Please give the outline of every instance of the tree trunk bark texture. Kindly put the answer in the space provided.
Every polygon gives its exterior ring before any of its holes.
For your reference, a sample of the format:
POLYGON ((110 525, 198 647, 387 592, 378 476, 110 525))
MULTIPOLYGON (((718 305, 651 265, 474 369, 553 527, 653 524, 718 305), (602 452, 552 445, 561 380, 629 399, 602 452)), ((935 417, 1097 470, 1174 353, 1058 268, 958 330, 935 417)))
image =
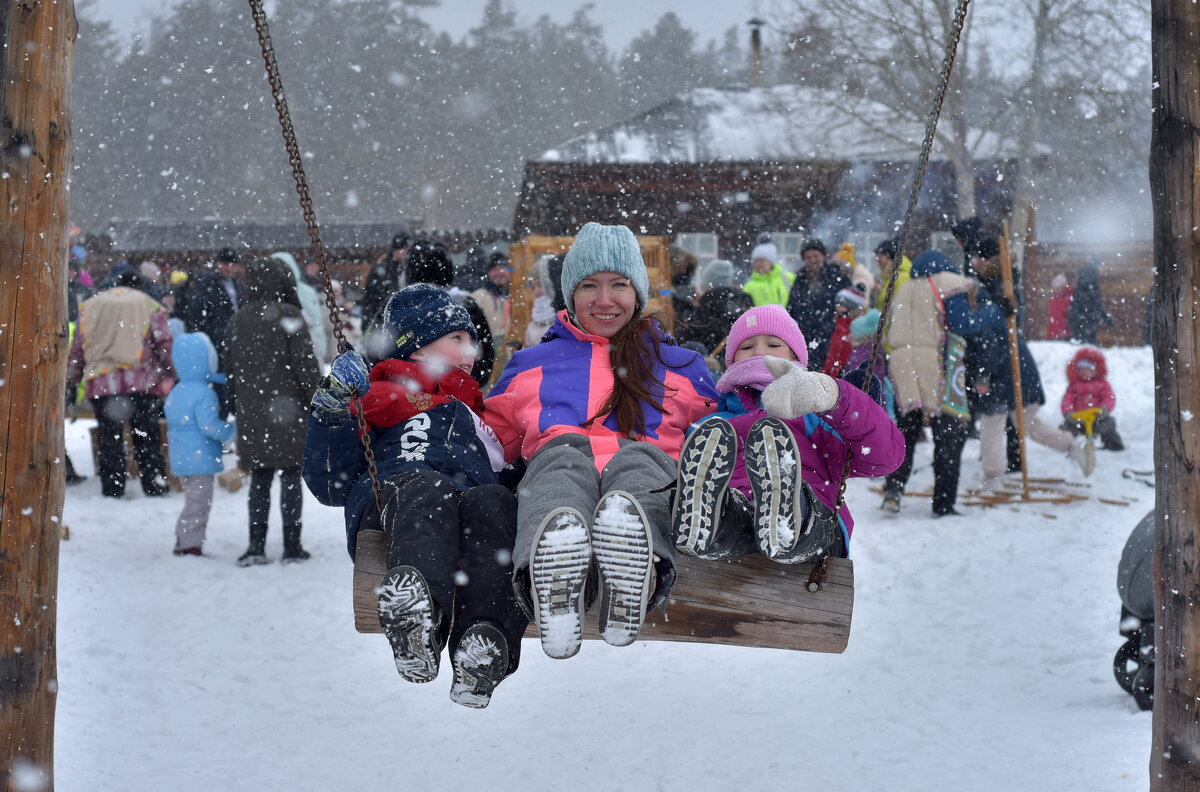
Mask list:
POLYGON ((0 0, 0 303, 0 788, 52 790, 56 668, 55 629, 59 532, 64 493, 63 430, 66 337, 67 181, 69 165, 69 94, 73 48, 77 27, 72 0, 0 0))
POLYGON ((1150 777, 1154 792, 1200 790, 1200 580, 1197 573, 1200 557, 1197 547, 1200 513, 1200 381, 1196 368, 1200 331, 1200 260, 1200 201, 1198 197, 1200 150, 1200 7, 1191 0, 1152 0, 1153 104, 1150 174, 1154 207, 1154 258, 1156 270, 1153 327, 1156 391, 1155 469, 1157 478, 1154 577, 1157 612, 1155 689, 1150 777))

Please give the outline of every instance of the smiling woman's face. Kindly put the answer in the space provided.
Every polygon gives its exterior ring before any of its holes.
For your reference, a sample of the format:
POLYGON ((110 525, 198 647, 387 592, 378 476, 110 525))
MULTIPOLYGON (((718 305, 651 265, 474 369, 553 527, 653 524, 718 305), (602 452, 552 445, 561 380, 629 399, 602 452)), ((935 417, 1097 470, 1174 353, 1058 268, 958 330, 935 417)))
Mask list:
POLYGON ((635 318, 637 307, 637 293, 629 279, 622 275, 611 272, 599 272, 585 278, 579 282, 573 294, 575 315, 582 329, 589 334, 611 339, 630 321, 635 318))

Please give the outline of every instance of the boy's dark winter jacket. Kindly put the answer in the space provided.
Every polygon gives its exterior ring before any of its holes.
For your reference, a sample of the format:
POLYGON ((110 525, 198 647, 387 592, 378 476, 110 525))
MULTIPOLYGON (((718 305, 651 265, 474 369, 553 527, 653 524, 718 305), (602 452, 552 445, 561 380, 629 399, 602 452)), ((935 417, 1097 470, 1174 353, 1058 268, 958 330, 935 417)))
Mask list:
MULTIPOLYGON (((381 483, 400 473, 411 471, 431 471, 444 475, 457 487, 462 490, 499 482, 477 433, 475 419, 466 405, 456 399, 418 413, 401 423, 371 431, 371 442, 381 483)), ((335 425, 326 425, 310 414, 302 474, 308 487, 323 505, 344 507, 349 554, 353 557, 360 518, 373 498, 371 483, 363 450, 358 438, 356 420, 350 419, 335 425)))

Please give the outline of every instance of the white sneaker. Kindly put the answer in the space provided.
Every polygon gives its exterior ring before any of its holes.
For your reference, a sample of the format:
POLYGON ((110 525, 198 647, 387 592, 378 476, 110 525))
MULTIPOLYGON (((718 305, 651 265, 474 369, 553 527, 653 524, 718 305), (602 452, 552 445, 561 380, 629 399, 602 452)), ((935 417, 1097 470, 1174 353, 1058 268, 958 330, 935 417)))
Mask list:
POLYGON ((1089 477, 1095 469, 1096 463, 1096 452, 1094 439, 1082 436, 1073 439, 1067 454, 1071 459, 1078 466, 1085 477, 1089 477))

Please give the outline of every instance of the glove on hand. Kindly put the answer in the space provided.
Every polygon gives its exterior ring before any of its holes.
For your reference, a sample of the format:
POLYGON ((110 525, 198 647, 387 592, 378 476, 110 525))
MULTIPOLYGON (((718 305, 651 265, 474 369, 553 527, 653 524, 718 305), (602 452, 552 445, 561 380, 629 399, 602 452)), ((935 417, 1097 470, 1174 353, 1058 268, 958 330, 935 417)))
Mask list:
POLYGON ((807 371, 784 359, 767 356, 764 361, 768 369, 776 379, 762 392, 762 406, 770 415, 786 420, 794 419, 811 412, 816 413, 827 412, 836 406, 840 394, 836 379, 822 373, 807 371))
POLYGON ((370 390, 369 368, 366 362, 360 354, 352 349, 343 353, 334 359, 330 372, 322 381, 312 399, 311 408, 325 417, 345 417, 349 415, 349 405, 353 395, 363 396, 370 390))

